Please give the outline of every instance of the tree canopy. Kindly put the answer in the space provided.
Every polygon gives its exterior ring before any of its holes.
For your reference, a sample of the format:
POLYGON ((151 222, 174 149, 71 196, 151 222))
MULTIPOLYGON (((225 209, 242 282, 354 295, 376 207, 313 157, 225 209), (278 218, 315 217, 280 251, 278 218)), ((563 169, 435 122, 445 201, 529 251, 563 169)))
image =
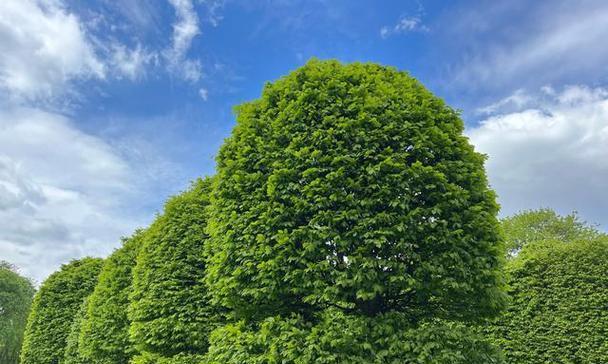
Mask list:
POLYGON ((570 242, 580 240, 590 240, 606 234, 599 231, 596 226, 591 225, 580 219, 577 213, 573 212, 564 216, 558 215, 554 210, 546 208, 534 210, 526 210, 504 219, 500 222, 504 230, 507 249, 511 252, 517 252, 527 244, 537 241, 548 240, 555 240, 563 242, 570 242))
MULTIPOLYGON (((216 176, 195 181, 189 189, 169 199, 151 226, 128 239, 104 261, 88 258, 65 265, 45 281, 33 301, 21 354, 22 364, 285 364, 397 363, 414 364, 608 363, 608 235, 573 213, 562 217, 551 209, 527 210, 498 222, 495 193, 488 187, 483 158, 467 141, 459 114, 404 72, 373 64, 314 60, 280 80, 266 85, 260 98, 237 107, 237 126, 218 152, 216 176)), ((0 289, 7 282, 21 282, 16 291, 32 294, 31 284, 0 263, 0 289)), ((0 326, 5 324, 14 297, 0 292, 0 326)))
POLYGON ((173 363, 188 363, 191 357, 207 352, 209 332, 213 329, 216 317, 215 309, 209 305, 206 287, 203 280, 205 269, 203 247, 207 239, 205 231, 207 220, 206 208, 209 202, 209 190, 211 186, 211 179, 197 180, 189 190, 170 199, 166 204, 163 214, 158 217, 146 232, 133 274, 133 288, 130 299, 129 317, 131 321, 131 337, 141 355, 133 360, 137 363, 162 362, 173 363))
POLYGON ((134 345, 129 336, 130 322, 128 318, 129 296, 132 290, 132 270, 136 263, 136 259, 146 231, 139 230, 131 237, 123 240, 123 245, 107 258, 101 271, 97 285, 88 300, 88 306, 86 310, 86 318, 82 324, 79 334, 79 349, 82 356, 98 364, 118 364, 127 363, 135 353, 134 345))
POLYGON ((267 317, 280 312, 305 314, 333 306, 371 316, 396 310, 418 317, 436 316, 478 318, 494 315, 503 305, 500 272, 503 249, 496 217, 498 209, 493 191, 489 189, 483 165, 484 157, 475 151, 463 134, 463 123, 458 114, 406 73, 378 65, 357 63, 344 65, 336 61, 312 61, 277 82, 265 85, 261 98, 237 107, 237 126, 221 148, 217 160, 218 179, 211 210, 208 282, 216 303, 228 307, 238 315, 267 317))
POLYGON ((22 276, 17 272, 15 267, 5 261, 0 261, 0 363, 7 364, 18 364, 23 337, 28 315, 35 290, 30 280, 22 276))
POLYGON ((60 364, 64 358, 67 342, 67 338, 84 300, 93 290, 103 263, 103 259, 91 258, 85 258, 80 260, 75 260, 62 266, 60 270, 50 275, 42 284, 34 299, 31 312, 28 319, 21 356, 21 364, 60 364))
POLYGON ((491 363, 501 360, 488 343, 463 329, 461 321, 477 321, 493 316, 504 307, 501 270, 504 249, 496 216, 498 209, 493 191, 489 189, 483 165, 484 157, 475 151, 463 134, 463 123, 458 114, 406 73, 380 65, 314 60, 280 80, 265 86, 261 98, 237 107, 237 126, 220 150, 217 160, 217 175, 209 211, 208 268, 206 278, 214 304, 228 309, 230 322, 212 333, 208 359, 214 363, 293 363, 316 362, 491 363))

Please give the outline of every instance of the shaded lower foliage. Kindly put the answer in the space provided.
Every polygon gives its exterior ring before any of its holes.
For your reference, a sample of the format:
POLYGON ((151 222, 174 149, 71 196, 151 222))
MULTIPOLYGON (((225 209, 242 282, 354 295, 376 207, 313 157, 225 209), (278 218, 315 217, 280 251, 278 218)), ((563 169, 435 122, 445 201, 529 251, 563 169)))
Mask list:
POLYGON ((28 315, 35 291, 33 286, 30 280, 18 274, 15 267, 8 263, 0 261, 0 363, 5 364, 17 364, 19 360, 19 356, 28 315))
POLYGON ((182 353, 171 356, 166 356, 150 353, 144 353, 138 355, 134 357, 130 364, 205 364, 207 363, 206 359, 204 355, 196 354, 182 353))
POLYGON ((61 363, 64 364, 90 364, 90 361, 83 356, 79 348, 79 337, 83 324, 86 320, 87 313, 88 299, 85 299, 82 304, 77 314, 74 319, 68 336, 65 350, 64 359, 61 363))
POLYGON ((256 326, 249 326, 243 322, 222 327, 212 334, 207 363, 216 364, 229 364, 246 363, 250 364, 299 363, 350 363, 367 364, 371 363, 462 364, 478 364, 502 363, 501 357, 497 349, 481 336, 459 323, 433 320, 419 324, 412 324, 405 315, 393 312, 373 317, 346 315, 338 311, 328 310, 320 314, 315 324, 296 315, 286 318, 277 316, 268 318, 256 326))

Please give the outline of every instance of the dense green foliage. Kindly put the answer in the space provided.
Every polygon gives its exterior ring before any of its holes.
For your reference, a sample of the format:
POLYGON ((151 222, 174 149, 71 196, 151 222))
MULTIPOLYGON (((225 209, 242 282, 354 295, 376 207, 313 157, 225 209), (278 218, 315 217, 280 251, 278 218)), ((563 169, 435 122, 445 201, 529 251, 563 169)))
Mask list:
POLYGON ((460 321, 476 321, 493 316, 505 306, 500 267, 505 256, 496 214, 495 194, 489 189, 483 167, 484 157, 476 152, 463 135, 463 123, 458 114, 405 73, 379 65, 313 61, 286 77, 265 87, 261 98, 238 107, 236 128, 219 152, 217 177, 210 209, 207 281, 214 303, 228 309, 233 322, 213 332, 209 360, 214 363, 398 363, 488 363, 498 361, 490 346, 471 333, 462 333, 460 321))
POLYGON ((6 262, 0 261, 0 363, 5 364, 17 364, 18 362, 27 318, 35 291, 32 284, 28 279, 21 276, 16 272, 14 267, 6 262))
POLYGON ((528 243, 521 251, 507 266, 509 293, 512 298, 512 303, 506 312, 488 331, 494 338, 496 344, 502 348, 508 363, 518 364, 523 363, 576 363, 587 364, 608 363, 608 288, 608 238, 598 238, 594 240, 585 240, 569 242, 547 240, 528 243))
POLYGON ((71 330, 73 322, 79 311, 85 298, 89 296, 97 282, 97 278, 103 263, 102 259, 89 258, 79 259, 62 266, 60 270, 52 274, 41 286, 34 298, 26 329, 21 357, 21 364, 57 364, 62 362, 67 342, 67 338, 71 330))
POLYGON ((83 302, 81 306, 73 320, 67 339, 64 355, 64 360, 60 363, 65 364, 88 364, 91 362, 83 356, 79 347, 79 340, 83 325, 87 318, 88 297, 83 302))
POLYGON ((550 240, 554 240, 564 242, 570 242, 580 240, 590 240, 606 234, 600 232, 595 226, 592 226, 581 220, 575 212, 565 216, 560 216, 553 210, 545 208, 536 210, 526 210, 502 220, 501 224, 504 230, 507 248, 510 252, 516 252, 527 244, 535 241, 550 240))
POLYGON ((326 310, 316 322, 310 322, 296 315, 286 319, 279 317, 268 317, 254 328, 241 322, 218 329, 212 334, 210 351, 207 360, 208 364, 268 364, 291 363, 306 364, 310 363, 327 364, 351 363, 356 364, 390 363, 415 364, 489 364, 502 362, 498 351, 478 335, 460 324, 435 321, 412 326, 407 315, 394 312, 379 315, 372 318, 362 315, 347 315, 335 310, 326 310))
MULTIPOLYGON (((47 279, 34 299, 21 354, 22 364, 385 364, 449 364, 608 363, 608 235, 580 220, 575 213, 563 217, 548 209, 523 211, 498 223, 495 196, 488 186, 481 155, 475 152, 464 135, 460 116, 406 73, 378 65, 316 60, 265 88, 261 98, 238 107, 236 128, 219 152, 217 177, 197 180, 188 190, 168 200, 163 211, 146 230, 138 231, 104 261, 89 258, 67 264, 47 279), (501 316, 507 302, 505 289, 512 302, 501 316)), ((0 338, 7 336, 6 315, 23 315, 34 290, 28 282, 0 263, 0 338), (23 301, 23 310, 13 310, 23 301)), ((7 346, 0 343, 3 356, 7 346)))
POLYGON ((213 326, 215 311, 208 303, 207 290, 203 281, 205 269, 203 247, 207 237, 204 231, 206 226, 206 210, 209 199, 210 179, 198 180, 190 190, 172 198, 165 205, 164 213, 158 217, 146 233, 133 273, 133 287, 129 317, 131 321, 131 335, 137 348, 142 354, 134 363, 147 363, 152 358, 158 362, 177 363, 188 363, 189 355, 205 354, 208 346, 208 335, 213 326))
POLYGON ((263 317, 294 312, 305 314, 333 306, 371 316, 396 309, 417 317, 480 318, 493 315, 503 307, 503 296, 500 290, 500 265, 503 253, 496 216, 498 209, 494 194, 488 187, 483 165, 484 157, 473 150, 463 133, 463 123, 458 114, 406 73, 373 64, 341 64, 337 61, 313 61, 286 77, 266 86, 260 99, 240 106, 237 110, 237 125, 218 155, 218 178, 211 210, 208 281, 215 302, 234 310, 237 315, 263 317))
POLYGON ((134 346, 129 337, 129 329, 130 323, 127 315, 132 284, 132 269, 135 265, 137 256, 144 237, 144 231, 137 231, 134 236, 123 241, 123 246, 108 257, 99 276, 98 284, 89 298, 86 319, 83 323, 79 338, 80 343, 79 348, 82 355, 97 364, 117 364, 128 363, 135 352, 134 346))

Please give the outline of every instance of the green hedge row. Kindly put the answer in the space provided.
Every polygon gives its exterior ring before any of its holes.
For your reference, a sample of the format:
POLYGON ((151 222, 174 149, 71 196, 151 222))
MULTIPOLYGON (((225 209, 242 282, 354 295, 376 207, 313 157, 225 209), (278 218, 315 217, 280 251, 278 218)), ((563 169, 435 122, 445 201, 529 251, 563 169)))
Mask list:
MULTIPOLYGON (((458 114, 406 73, 380 65, 315 60, 265 88, 260 99, 243 104, 237 110, 237 125, 218 153, 216 177, 196 181, 188 190, 170 199, 150 227, 131 237, 103 263, 89 258, 66 265, 43 284, 35 299, 22 356, 22 364, 91 363, 100 364, 305 363, 474 363, 608 362, 604 338, 607 326, 605 313, 585 309, 606 306, 606 242, 600 234, 584 235, 586 225, 565 219, 580 230, 577 242, 549 242, 547 238, 564 230, 555 229, 530 237, 524 226, 533 218, 505 222, 501 233, 495 193, 489 188, 484 169, 484 156, 476 152, 463 134, 464 125, 458 114), (506 256, 503 235, 508 237, 510 253, 506 256), (513 297, 507 311, 507 291, 513 297), (508 256, 506 276, 502 265, 508 256)), ((529 226, 551 226, 539 220, 559 217, 548 214, 529 226)))
POLYGON ((85 300, 91 293, 96 285, 98 276, 103 264, 103 259, 85 258, 80 260, 75 260, 61 267, 59 271, 52 274, 41 286, 34 299, 28 321, 21 356, 21 364, 50 364, 63 363, 68 336, 85 300))

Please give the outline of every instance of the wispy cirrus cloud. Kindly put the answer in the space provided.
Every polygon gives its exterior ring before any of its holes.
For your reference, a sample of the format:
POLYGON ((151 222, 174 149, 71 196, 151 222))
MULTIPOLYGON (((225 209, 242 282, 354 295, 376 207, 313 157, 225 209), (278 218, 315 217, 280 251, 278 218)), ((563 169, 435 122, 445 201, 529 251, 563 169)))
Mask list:
POLYGON ((425 14, 425 10, 424 7, 420 1, 417 0, 409 4, 410 6, 415 5, 415 9, 411 9, 405 14, 401 15, 395 24, 391 25, 386 25, 380 28, 380 34, 381 38, 385 39, 395 35, 405 34, 415 32, 422 33, 429 32, 430 28, 422 21, 425 14))
POLYGON ((600 0, 577 2, 562 0, 532 3, 520 0, 498 4, 492 3, 449 12, 449 19, 457 19, 441 34, 449 39, 452 46, 461 55, 459 61, 450 65, 450 84, 478 89, 509 89, 527 87, 539 87, 544 84, 605 82, 608 74, 608 48, 600 46, 608 33, 608 3, 600 0))
POLYGON ((198 15, 191 0, 168 0, 174 8, 176 15, 176 20, 173 24, 172 46, 163 53, 168 61, 169 68, 173 73, 178 74, 186 80, 193 82, 199 81, 201 74, 201 64, 199 60, 191 59, 187 58, 187 53, 194 38, 200 34, 199 19, 198 15))
POLYGON ((420 15, 415 16, 402 16, 396 24, 392 26, 383 26, 380 30, 380 36, 385 39, 393 35, 404 34, 410 32, 427 32, 431 29, 423 23, 420 15))
POLYGON ((151 64, 158 64, 158 55, 154 52, 144 49, 141 44, 137 44, 134 48, 129 48, 122 44, 118 43, 111 44, 110 58, 108 61, 116 71, 116 77, 120 78, 124 77, 133 81, 137 80, 144 76, 146 68, 151 64))

